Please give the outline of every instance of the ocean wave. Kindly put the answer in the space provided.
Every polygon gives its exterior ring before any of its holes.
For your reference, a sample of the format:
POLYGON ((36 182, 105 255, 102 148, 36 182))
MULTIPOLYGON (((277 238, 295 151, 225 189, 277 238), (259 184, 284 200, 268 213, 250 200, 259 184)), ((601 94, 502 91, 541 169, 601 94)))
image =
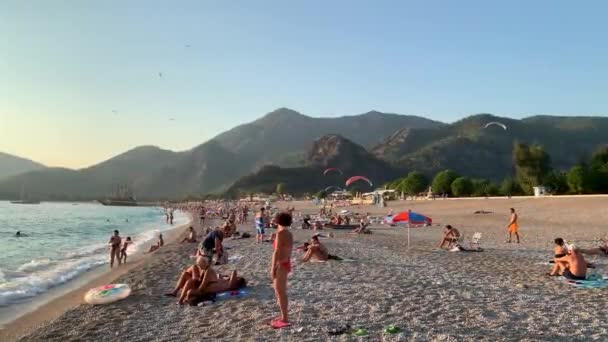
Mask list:
POLYGON ((48 266, 52 264, 54 262, 48 258, 42 258, 40 259, 35 259, 28 262, 18 267, 16 271, 21 272, 25 272, 29 273, 48 268, 48 266))
POLYGON ((7 280, 7 281, 0 283, 0 306, 6 306, 43 293, 55 286, 62 284, 95 267, 107 263, 107 258, 103 255, 91 257, 58 264, 45 271, 39 272, 22 277, 7 280))

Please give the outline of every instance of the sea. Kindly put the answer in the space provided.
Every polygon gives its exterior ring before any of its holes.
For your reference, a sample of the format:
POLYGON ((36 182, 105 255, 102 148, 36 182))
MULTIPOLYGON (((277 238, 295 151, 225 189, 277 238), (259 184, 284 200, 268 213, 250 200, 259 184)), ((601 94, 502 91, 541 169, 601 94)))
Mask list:
POLYGON ((138 253, 161 233, 187 223, 189 217, 176 211, 173 225, 166 224, 163 209, 155 207, 114 207, 93 203, 43 203, 36 205, 14 204, 0 201, 0 310, 32 301, 57 287, 74 280, 91 270, 109 264, 108 251, 108 241, 114 230, 119 230, 122 238, 130 236, 134 242, 128 249, 127 254, 138 253), (15 236, 17 231, 21 231, 22 237, 15 236))

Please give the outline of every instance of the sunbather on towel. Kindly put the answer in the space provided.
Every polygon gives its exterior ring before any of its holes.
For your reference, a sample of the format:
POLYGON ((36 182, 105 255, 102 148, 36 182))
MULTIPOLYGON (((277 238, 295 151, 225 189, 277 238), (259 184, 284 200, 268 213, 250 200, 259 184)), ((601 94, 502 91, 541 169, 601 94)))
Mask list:
POLYGON ((587 264, 585 260, 578 247, 574 245, 569 245, 568 248, 567 255, 559 258, 554 259, 556 267, 556 272, 552 272, 551 275, 561 275, 568 279, 575 280, 586 280, 587 264))
POLYGON ((186 300, 190 302, 196 297, 204 296, 212 294, 217 294, 223 292, 230 291, 234 291, 239 289, 245 287, 247 283, 245 278, 237 276, 237 272, 236 270, 231 273, 229 277, 222 276, 218 277, 214 280, 210 279, 207 281, 203 280, 198 288, 189 290, 187 296, 186 300))

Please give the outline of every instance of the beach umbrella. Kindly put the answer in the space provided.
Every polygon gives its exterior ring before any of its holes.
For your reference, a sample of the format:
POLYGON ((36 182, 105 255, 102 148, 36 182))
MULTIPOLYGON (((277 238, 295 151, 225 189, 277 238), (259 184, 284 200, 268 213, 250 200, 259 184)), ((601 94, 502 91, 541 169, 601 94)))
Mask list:
MULTIPOLYGON (((400 213, 391 217, 391 223, 395 224, 398 223, 413 225, 428 225, 432 224, 432 219, 424 215, 408 210, 400 213)), ((388 216, 387 221, 388 223, 388 216)))
POLYGON ((408 249, 410 245, 410 229, 412 225, 432 225, 432 219, 424 215, 409 210, 396 214, 398 215, 390 215, 385 218, 386 223, 393 225, 396 224, 406 224, 408 229, 407 238, 408 236, 408 249))

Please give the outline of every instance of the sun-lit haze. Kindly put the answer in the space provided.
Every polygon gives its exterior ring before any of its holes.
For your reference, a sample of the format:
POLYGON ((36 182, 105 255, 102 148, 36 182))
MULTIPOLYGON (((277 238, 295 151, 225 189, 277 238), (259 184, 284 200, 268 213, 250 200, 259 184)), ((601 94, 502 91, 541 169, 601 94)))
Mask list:
POLYGON ((602 115, 608 111, 605 99, 608 86, 608 47, 605 43, 607 2, 597 1, 579 2, 563 1, 302 1, 36 1, 3 1, 0 7, 0 150, 50 165, 76 168, 88 166, 140 145, 154 145, 173 150, 189 149, 223 131, 280 107, 288 107, 313 116, 357 114, 372 110, 421 115, 444 121, 453 121, 473 113, 488 112, 517 118, 537 114, 574 115, 602 115))

